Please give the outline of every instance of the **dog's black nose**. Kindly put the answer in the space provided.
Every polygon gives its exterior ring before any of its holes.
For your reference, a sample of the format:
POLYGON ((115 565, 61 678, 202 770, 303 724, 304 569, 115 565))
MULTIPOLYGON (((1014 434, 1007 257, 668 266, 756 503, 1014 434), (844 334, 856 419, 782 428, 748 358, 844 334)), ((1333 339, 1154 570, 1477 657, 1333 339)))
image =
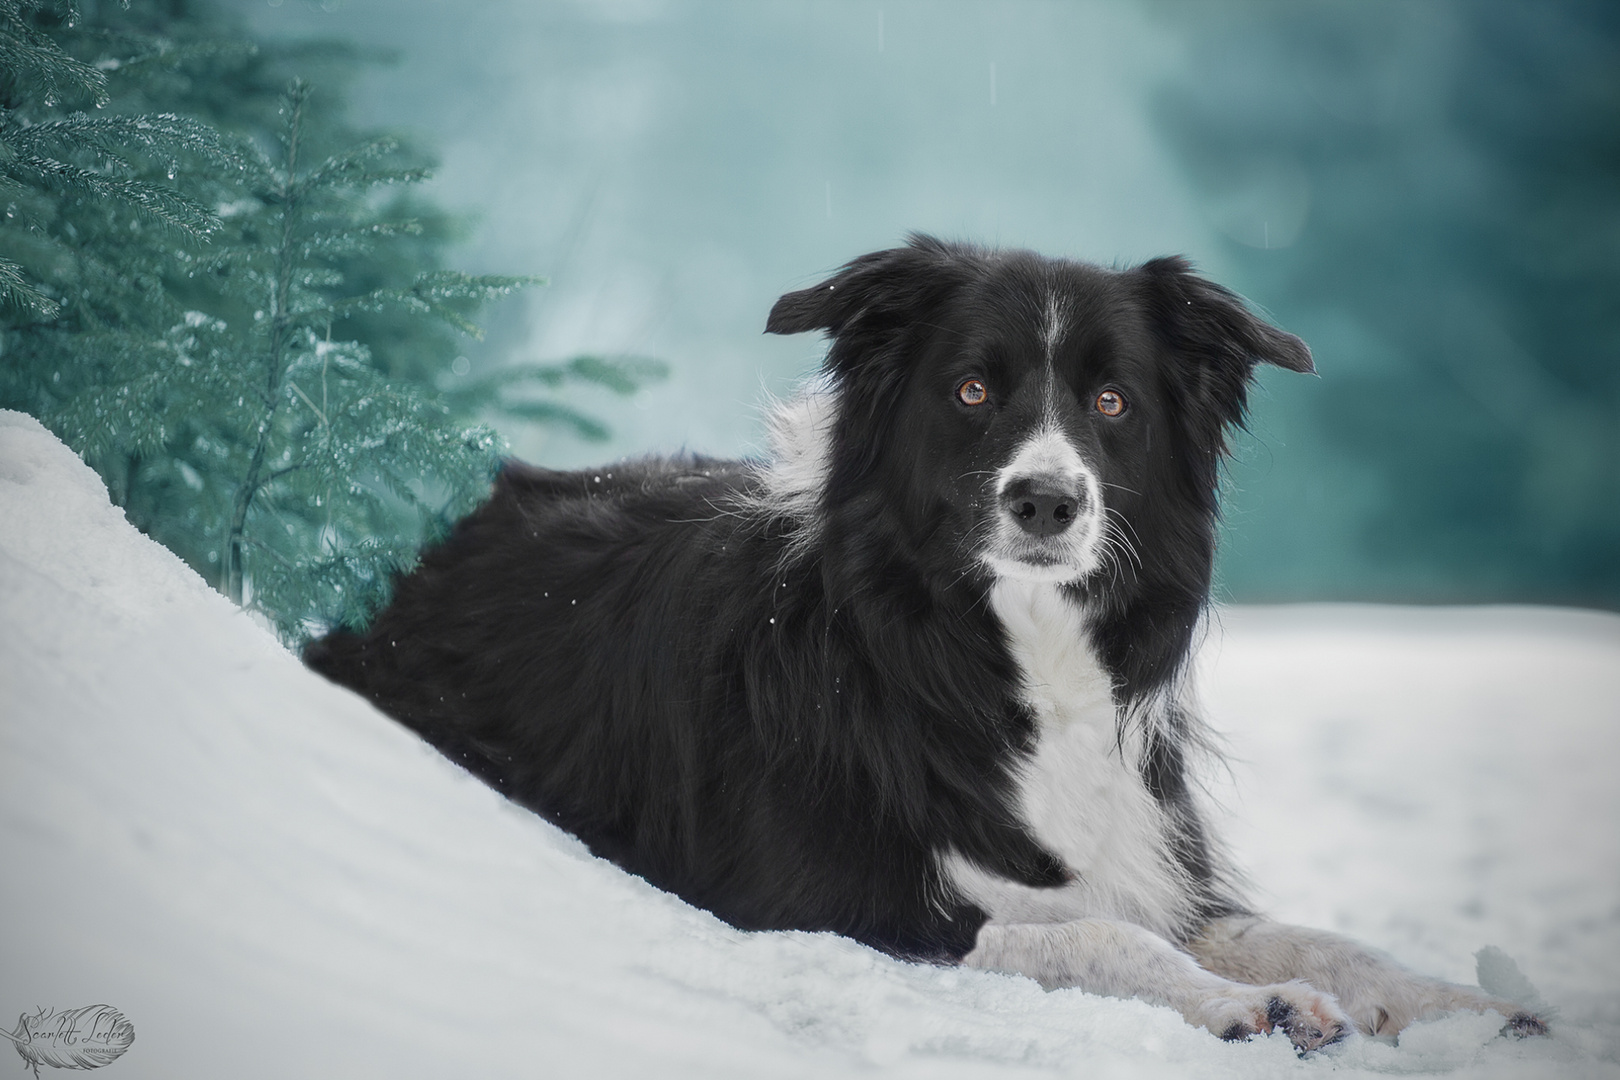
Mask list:
POLYGON ((1002 505, 1026 533, 1040 538, 1062 533, 1074 523, 1084 505, 1084 493, 1064 490, 1049 480, 1042 478, 1018 479, 1007 486, 1001 497, 1002 505))

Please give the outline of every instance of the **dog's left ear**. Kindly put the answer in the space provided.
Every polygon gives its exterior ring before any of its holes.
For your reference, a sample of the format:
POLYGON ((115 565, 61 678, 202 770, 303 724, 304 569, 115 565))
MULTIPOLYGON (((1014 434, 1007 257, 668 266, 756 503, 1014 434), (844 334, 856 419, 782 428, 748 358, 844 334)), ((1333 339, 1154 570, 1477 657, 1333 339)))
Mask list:
POLYGON ((1264 362, 1302 373, 1315 373, 1310 350, 1300 338, 1272 326, 1251 312, 1238 294, 1194 274, 1188 261, 1177 256, 1151 260, 1139 268, 1148 283, 1148 300, 1156 328, 1171 348, 1230 370, 1245 382, 1255 363, 1264 362))

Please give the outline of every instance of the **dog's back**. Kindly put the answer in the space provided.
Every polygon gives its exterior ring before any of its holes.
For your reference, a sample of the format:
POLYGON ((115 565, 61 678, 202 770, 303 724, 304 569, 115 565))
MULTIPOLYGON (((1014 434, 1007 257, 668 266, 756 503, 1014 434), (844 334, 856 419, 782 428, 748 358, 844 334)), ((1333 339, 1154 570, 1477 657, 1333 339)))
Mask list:
MULTIPOLYGON (((365 631, 342 629, 309 644, 304 661, 317 671, 359 690, 493 786, 531 804, 533 789, 554 787, 550 774, 569 757, 561 744, 576 738, 603 738, 602 751, 613 749, 613 736, 634 738, 634 731, 615 732, 599 726, 575 732, 559 721, 577 712, 608 718, 614 697, 622 700, 662 657, 656 648, 645 648, 637 665, 624 652, 639 645, 634 625, 658 619, 657 598, 639 594, 638 585, 680 550, 668 537, 689 532, 691 499, 732 499, 742 476, 736 464, 695 459, 633 462, 593 472, 562 472, 505 462, 488 501, 461 522, 444 542, 426 550, 416 570, 398 580, 391 603, 365 631)), ((563 816, 561 802, 547 813, 563 816)), ((588 743, 575 752, 590 755, 588 743)))
MULTIPOLYGON (((906 656, 905 664, 958 670, 906 674, 884 660, 917 649, 885 622, 910 602, 881 583, 842 605, 829 597, 827 568, 814 561, 783 567, 795 526, 770 512, 756 468, 736 461, 648 460, 574 474, 507 465, 490 499, 399 583, 393 601, 364 632, 336 631, 305 651, 310 667, 361 692, 491 785, 584 839, 594 851, 744 928, 833 930, 901 955, 952 959, 968 951, 984 914, 948 889, 936 853, 960 848, 1036 886, 1060 882, 1062 871, 1006 813, 1008 753, 1029 731, 1017 702, 952 695, 950 682, 965 682, 960 655, 906 656)), ((933 613, 946 624, 975 625, 990 663, 1010 666, 966 594, 962 611, 933 613)))

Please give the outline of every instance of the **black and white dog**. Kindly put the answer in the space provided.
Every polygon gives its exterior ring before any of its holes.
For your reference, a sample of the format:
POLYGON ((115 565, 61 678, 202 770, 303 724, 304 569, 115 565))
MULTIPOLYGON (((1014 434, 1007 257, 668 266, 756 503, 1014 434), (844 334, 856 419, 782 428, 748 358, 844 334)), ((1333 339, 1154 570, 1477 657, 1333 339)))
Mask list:
POLYGON ((1123 272, 1021 252, 993 252, 915 236, 907 246, 859 257, 826 283, 781 297, 766 326, 773 334, 825 330, 831 341, 822 380, 778 412, 770 460, 653 459, 571 474, 508 464, 489 501, 425 556, 367 631, 339 630, 308 647, 308 664, 363 694, 500 791, 581 837, 595 852, 745 929, 832 930, 901 957, 1024 973, 1046 984, 1160 1002, 1226 1039, 1280 1028, 1304 1051, 1350 1030, 1391 1035, 1415 1019, 1451 1009, 1500 1009, 1519 1034, 1544 1031, 1540 1019, 1477 991, 1420 976, 1340 937, 1270 922, 1248 910, 1201 821, 1187 774, 1202 742, 1181 683, 1209 592, 1225 431, 1241 421, 1254 364, 1313 371, 1306 345, 1252 316, 1238 297, 1169 257, 1123 272))

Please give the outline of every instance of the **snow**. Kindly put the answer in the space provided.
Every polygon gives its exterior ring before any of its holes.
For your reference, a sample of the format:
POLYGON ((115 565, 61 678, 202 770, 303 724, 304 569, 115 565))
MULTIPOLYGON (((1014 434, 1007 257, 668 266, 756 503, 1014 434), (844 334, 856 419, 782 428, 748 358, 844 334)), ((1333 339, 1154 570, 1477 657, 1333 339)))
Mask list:
POLYGON ((1235 763, 1213 786, 1228 837, 1275 915, 1349 931, 1430 972, 1470 983, 1481 947, 1487 979, 1512 982, 1512 959, 1560 1015, 1551 1039, 1499 1039, 1499 1017, 1459 1015, 1409 1029, 1396 1046, 1361 1038, 1303 1061, 1279 1037, 1226 1045, 1158 1006, 1041 989, 1027 979, 898 963, 831 935, 741 933, 595 858, 573 839, 498 797, 352 695, 309 674, 269 634, 121 518, 95 474, 29 417, 0 412, 0 1015, 109 1003, 135 1024, 134 1046, 104 1071, 109 1080, 140 1077, 871 1076, 1291 1077, 1295 1076, 1620 1077, 1620 785, 1620 619, 1604 614, 1528 609, 1422 611, 1382 608, 1225 609, 1202 656, 1207 700, 1235 763))

